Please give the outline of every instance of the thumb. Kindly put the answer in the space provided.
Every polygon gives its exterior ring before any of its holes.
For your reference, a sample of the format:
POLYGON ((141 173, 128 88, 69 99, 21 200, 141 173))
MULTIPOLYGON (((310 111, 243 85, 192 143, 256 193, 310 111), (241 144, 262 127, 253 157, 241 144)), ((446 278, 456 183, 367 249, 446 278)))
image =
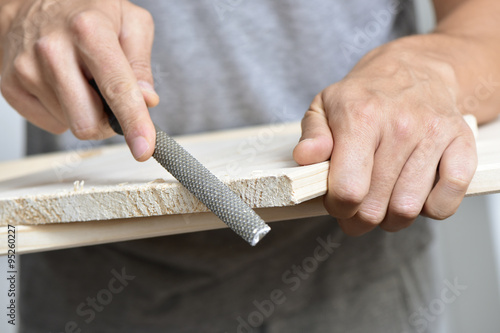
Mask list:
POLYGON ((323 106, 321 95, 320 93, 314 99, 308 111, 306 112, 301 124, 302 128, 302 135, 299 142, 296 146, 293 152, 293 156, 296 162, 301 165, 307 165, 322 162, 330 159, 332 152, 334 143, 333 138, 323 106))
POLYGON ((159 97, 154 88, 154 83, 151 66, 151 54, 154 37, 154 24, 153 19, 150 13, 144 9, 127 2, 123 11, 123 24, 120 35, 120 42, 123 52, 128 60, 131 68, 136 77, 138 85, 142 93, 147 106, 152 107, 156 106, 159 102, 159 97))

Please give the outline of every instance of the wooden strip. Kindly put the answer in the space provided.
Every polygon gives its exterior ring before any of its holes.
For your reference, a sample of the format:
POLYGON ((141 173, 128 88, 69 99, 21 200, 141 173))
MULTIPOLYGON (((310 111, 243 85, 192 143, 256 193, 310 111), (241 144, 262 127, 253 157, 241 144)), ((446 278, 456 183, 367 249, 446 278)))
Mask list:
MULTIPOLYGON (((114 242, 192 232, 225 228, 225 224, 213 214, 208 212, 182 215, 173 215, 100 221, 49 224, 31 226, 23 225, 15 227, 16 233, 16 253, 20 254, 100 244, 114 242)), ((290 207, 257 209, 257 213, 267 222, 279 221, 284 219, 290 220, 308 217, 327 215, 320 197, 296 206, 290 207)), ((8 250, 7 237, 7 227, 0 227, 0 255, 6 255, 8 250)))

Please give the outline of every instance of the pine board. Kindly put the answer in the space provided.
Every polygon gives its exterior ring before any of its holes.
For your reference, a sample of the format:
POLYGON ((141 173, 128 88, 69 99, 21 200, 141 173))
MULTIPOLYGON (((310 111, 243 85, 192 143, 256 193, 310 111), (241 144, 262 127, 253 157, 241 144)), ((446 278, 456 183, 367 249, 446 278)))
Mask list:
MULTIPOLYGON (((120 145, 79 152, 72 152, 50 156, 51 161, 42 161, 43 168, 30 158, 0 167, 0 174, 9 174, 10 169, 18 175, 0 181, 0 225, 13 224, 17 225, 74 222, 206 212, 206 208, 153 159, 143 163, 136 162, 131 156, 126 146, 120 145), (39 170, 33 171, 30 166, 39 170)), ((292 206, 325 193, 328 163, 305 167, 298 167, 291 157, 291 150, 297 141, 298 124, 290 124, 277 127, 262 127, 250 130, 237 130, 179 138, 180 143, 254 208, 292 206)))
MULTIPOLYGON (((17 225, 17 241, 18 253, 22 253, 70 247, 221 228, 225 226, 161 167, 153 160, 143 163, 134 161, 126 147, 121 145, 74 152, 59 153, 32 157, 0 164, 0 225, 17 225), (84 180, 83 187, 76 186, 74 182, 84 180)), ((325 194, 328 162, 300 168, 292 159, 291 152, 300 135, 300 127, 298 122, 284 125, 274 125, 181 137, 177 138, 180 143, 226 183, 238 193, 268 221, 282 220, 326 214, 319 197, 325 194)), ((500 192, 500 120, 480 128, 477 143, 479 155, 479 166, 467 195, 473 195, 500 192)), ((0 227, 0 254, 7 252, 7 227, 0 227)))

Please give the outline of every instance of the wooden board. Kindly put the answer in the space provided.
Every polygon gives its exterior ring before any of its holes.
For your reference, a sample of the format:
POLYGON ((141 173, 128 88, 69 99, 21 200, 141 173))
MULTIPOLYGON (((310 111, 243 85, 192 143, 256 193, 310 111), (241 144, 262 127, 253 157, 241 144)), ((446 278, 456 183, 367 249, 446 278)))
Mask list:
MULTIPOLYGON (((43 162, 46 166, 34 172, 29 168, 39 162, 28 158, 11 166, 7 164, 0 168, 0 174, 18 173, 16 176, 0 181, 0 224, 37 224, 84 221, 194 213, 207 211, 206 207, 181 185, 153 159, 143 163, 135 162, 126 146, 120 145, 81 152, 73 152, 51 156, 52 163, 43 162), (17 171, 25 169, 27 174, 17 171), (70 161, 78 158, 76 164, 70 161)), ((269 127, 224 132, 180 138, 179 142, 205 165, 255 208, 287 206, 295 205, 325 193, 328 163, 305 167, 298 167, 291 157, 291 151, 298 138, 298 124, 288 124, 273 129, 269 127)))
MULTIPOLYGON (((2 225, 17 225, 17 242, 18 252, 27 252, 86 245, 219 228, 225 226, 199 202, 153 160, 143 163, 135 162, 125 146, 110 147, 38 156, 0 164, 0 220, 2 225)), ((280 124, 177 138, 179 142, 240 195, 268 221, 273 221, 326 214, 320 199, 310 200, 325 194, 328 163, 324 162, 312 166, 300 167, 292 160, 291 152, 300 135, 300 127, 298 123, 284 125, 280 124)), ((467 195, 500 192, 500 121, 481 127, 477 141, 480 164, 467 195)), ((7 228, 0 228, 0 253, 6 253, 7 228)))

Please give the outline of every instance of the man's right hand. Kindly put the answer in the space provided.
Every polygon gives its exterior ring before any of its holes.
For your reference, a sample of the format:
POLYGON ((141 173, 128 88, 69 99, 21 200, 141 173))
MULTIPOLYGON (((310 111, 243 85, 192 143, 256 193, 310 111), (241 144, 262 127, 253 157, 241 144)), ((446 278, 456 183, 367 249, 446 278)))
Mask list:
POLYGON ((99 140, 115 135, 109 125, 98 96, 88 83, 91 78, 95 79, 102 93, 122 126, 126 140, 135 158, 140 161, 146 160, 153 154, 155 142, 155 130, 147 109, 158 104, 159 98, 153 87, 150 58, 154 34, 154 22, 149 12, 124 0, 77 0, 69 1, 55 0, 51 1, 33 0, 0 0, 0 47, 1 91, 5 98, 22 116, 35 125, 53 133, 60 134, 69 128, 77 138, 84 140, 99 140))

